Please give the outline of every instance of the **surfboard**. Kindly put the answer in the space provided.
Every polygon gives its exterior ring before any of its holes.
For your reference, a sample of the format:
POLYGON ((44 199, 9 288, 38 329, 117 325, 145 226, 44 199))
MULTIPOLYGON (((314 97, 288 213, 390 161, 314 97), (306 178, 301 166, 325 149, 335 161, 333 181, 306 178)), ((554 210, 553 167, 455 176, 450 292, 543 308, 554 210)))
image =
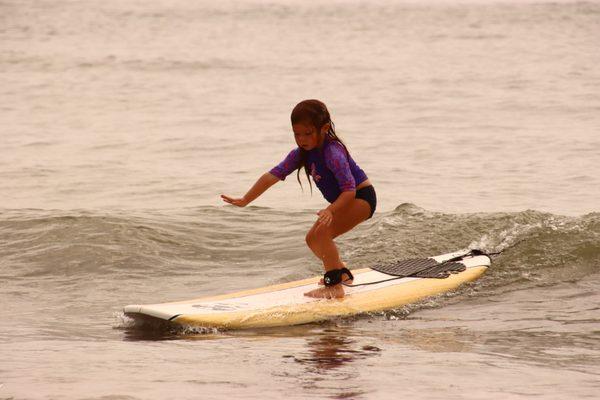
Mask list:
POLYGON ((486 255, 471 255, 464 250, 419 260, 443 263, 463 256, 460 260, 462 272, 454 273, 445 278, 398 277, 369 268, 353 270, 354 280, 352 287, 345 287, 345 296, 341 299, 318 299, 306 297, 304 293, 315 288, 321 276, 228 294, 168 303, 144 305, 126 305, 123 310, 126 316, 142 320, 152 319, 187 326, 228 329, 243 329, 297 325, 357 314, 392 309, 432 296, 455 289, 465 282, 474 281, 482 275, 490 265, 491 259, 486 255))

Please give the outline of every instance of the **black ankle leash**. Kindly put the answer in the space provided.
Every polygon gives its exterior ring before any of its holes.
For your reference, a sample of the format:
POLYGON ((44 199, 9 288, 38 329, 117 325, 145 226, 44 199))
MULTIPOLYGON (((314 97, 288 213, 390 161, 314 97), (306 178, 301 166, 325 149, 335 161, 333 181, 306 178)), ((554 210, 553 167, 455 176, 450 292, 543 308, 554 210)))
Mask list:
POLYGON ((327 271, 324 275, 323 279, 325 286, 330 287, 338 284, 343 282, 342 278, 343 274, 347 274, 349 278, 345 280, 353 280, 354 278, 350 270, 344 267, 344 268, 327 271))

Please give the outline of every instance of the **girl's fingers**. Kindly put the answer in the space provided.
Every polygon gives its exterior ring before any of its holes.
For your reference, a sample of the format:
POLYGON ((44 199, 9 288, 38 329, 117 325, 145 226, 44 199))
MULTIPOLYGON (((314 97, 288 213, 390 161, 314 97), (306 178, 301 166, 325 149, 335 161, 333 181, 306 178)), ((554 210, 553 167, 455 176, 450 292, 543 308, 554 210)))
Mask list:
POLYGON ((332 218, 330 216, 324 215, 326 216, 321 217, 318 219, 318 223, 321 225, 330 226, 332 222, 332 218))
POLYGON ((235 199, 231 197, 225 195, 221 195, 221 198, 226 202, 231 204, 235 204, 240 201, 238 200, 240 199, 235 199))
POLYGON ((233 205, 240 207, 244 207, 248 204, 244 198, 234 198, 221 194, 221 198, 226 202, 233 205))

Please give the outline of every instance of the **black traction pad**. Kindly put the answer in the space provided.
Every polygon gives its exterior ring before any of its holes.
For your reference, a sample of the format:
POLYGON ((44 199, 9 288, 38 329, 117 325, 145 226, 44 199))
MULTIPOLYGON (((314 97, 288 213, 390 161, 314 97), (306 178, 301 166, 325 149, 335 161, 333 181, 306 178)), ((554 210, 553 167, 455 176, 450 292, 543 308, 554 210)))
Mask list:
POLYGON ((373 266, 372 269, 382 273, 394 276, 428 278, 436 278, 440 279, 447 278, 450 274, 462 272, 467 269, 463 263, 457 262, 444 262, 440 263, 430 258, 425 259, 412 259, 402 260, 389 264, 373 266))

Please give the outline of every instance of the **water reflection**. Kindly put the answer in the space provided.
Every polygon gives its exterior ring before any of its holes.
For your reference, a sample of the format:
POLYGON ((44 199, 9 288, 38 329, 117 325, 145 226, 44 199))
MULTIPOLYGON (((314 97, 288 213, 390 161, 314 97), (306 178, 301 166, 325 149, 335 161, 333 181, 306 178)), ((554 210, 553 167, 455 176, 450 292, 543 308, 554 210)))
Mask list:
POLYGON ((361 346, 355 338, 350 338, 346 330, 330 329, 325 329, 321 334, 315 337, 308 338, 306 345, 308 352, 299 356, 294 357, 295 361, 304 365, 310 370, 317 372, 321 372, 338 368, 355 361, 376 355, 382 350, 374 345, 361 346))
POLYGON ((304 367, 304 371, 295 374, 301 385, 304 389, 321 394, 326 394, 332 398, 340 399, 347 398, 358 398, 368 393, 364 386, 358 383, 361 374, 360 369, 352 363, 379 355, 382 349, 372 344, 364 344, 365 339, 350 329, 336 327, 334 328, 326 328, 306 338, 306 345, 299 354, 284 356, 291 359, 296 363, 304 367))

